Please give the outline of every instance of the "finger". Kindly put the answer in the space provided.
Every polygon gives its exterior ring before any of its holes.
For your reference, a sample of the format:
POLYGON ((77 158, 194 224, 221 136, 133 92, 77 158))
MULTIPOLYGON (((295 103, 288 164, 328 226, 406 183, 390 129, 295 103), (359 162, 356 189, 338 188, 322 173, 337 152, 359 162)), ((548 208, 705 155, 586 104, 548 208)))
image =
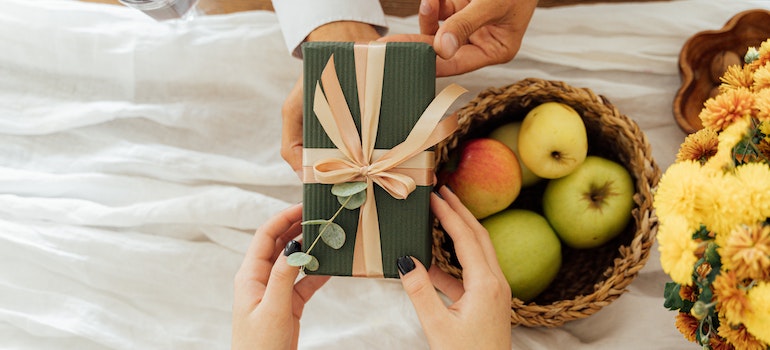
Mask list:
POLYGON ((464 289, 461 281, 458 280, 441 269, 436 265, 432 265, 428 271, 429 276, 434 286, 443 293, 451 300, 454 302, 458 301, 464 293, 464 289))
POLYGON ((297 221, 283 234, 277 238, 275 245, 272 262, 273 261, 277 260, 278 256, 283 253, 283 251, 289 241, 295 240, 301 243, 302 241, 302 228, 301 221, 297 221))
POLYGON ((282 130, 281 155, 284 159, 301 178, 302 170, 302 150, 303 142, 302 138, 303 112, 303 78, 300 76, 284 102, 282 109, 282 130))
POLYGON ((418 18, 421 34, 430 35, 435 35, 435 34, 439 28, 439 0, 421 0, 418 13, 418 18))
POLYGON ((482 43, 478 45, 469 44, 461 46, 451 58, 445 59, 440 56, 437 57, 436 70, 437 77, 444 77, 457 75, 467 73, 491 65, 504 62, 508 62, 497 57, 489 56, 497 53, 490 53, 488 48, 492 45, 499 45, 499 43, 492 43, 490 44, 482 43))
POLYGON ((297 223, 302 219, 302 204, 297 204, 282 211, 262 224, 255 234, 247 251, 241 266, 239 273, 244 280, 252 280, 266 286, 272 268, 274 264, 273 258, 276 247, 276 241, 286 234, 297 223))
POLYGON ((432 211, 438 219, 444 229, 454 241, 455 250, 459 261, 462 266, 466 279, 471 276, 489 273, 489 265, 482 249, 472 230, 457 214, 449 205, 448 203, 439 197, 436 193, 432 193, 430 206, 432 211))
POLYGON ((269 305, 268 307, 277 310, 289 310, 293 309, 293 292, 295 281, 299 273, 299 267, 287 265, 286 256, 282 254, 275 263, 270 272, 269 280, 265 289, 264 296, 261 305, 269 305))
POLYGON ((397 263, 402 284, 411 301, 426 334, 430 334, 442 330, 441 326, 442 320, 447 318, 448 311, 446 307, 435 290, 427 272, 422 264, 411 257, 407 256, 399 259, 397 263))
POLYGON ((475 1, 469 3, 467 6, 449 16, 444 22, 442 26, 437 30, 434 42, 434 48, 439 56, 444 59, 448 59, 454 56, 461 46, 465 45, 469 40, 470 36, 480 28, 497 20, 506 13, 498 8, 500 5, 493 1, 475 1))
POLYGON ((301 318, 302 312, 306 303, 315 293, 318 290, 330 279, 330 276, 313 275, 309 275, 304 277, 294 285, 294 292, 296 297, 293 306, 293 310, 294 314, 297 318, 301 318))
POLYGON ((488 232, 478 220, 473 215, 461 201, 458 196, 447 187, 443 185, 439 190, 439 192, 448 205, 452 208, 468 227, 470 227, 476 238, 490 267, 502 276, 502 272, 497 261, 496 253, 488 232))

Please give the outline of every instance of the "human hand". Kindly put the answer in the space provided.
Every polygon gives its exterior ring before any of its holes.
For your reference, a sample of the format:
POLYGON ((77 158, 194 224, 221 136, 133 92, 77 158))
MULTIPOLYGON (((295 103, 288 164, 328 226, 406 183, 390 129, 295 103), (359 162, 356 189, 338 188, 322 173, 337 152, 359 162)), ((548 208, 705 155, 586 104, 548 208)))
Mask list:
MULTIPOLYGON (((302 139, 303 111, 303 79, 301 75, 284 102, 282 109, 282 118, 283 122, 282 133, 281 155, 298 175, 302 179, 302 149, 303 143, 302 139)), ((339 21, 326 24, 317 28, 309 34, 306 41, 342 41, 365 42, 377 40, 380 36, 374 26, 365 23, 349 21, 339 21)))
POLYGON ((409 257, 399 258, 397 263, 401 276, 402 283, 413 304, 431 349, 510 349, 511 343, 510 324, 511 310, 510 306, 511 290, 496 259, 496 255, 487 231, 448 188, 442 187, 439 191, 440 196, 432 194, 431 209, 453 240, 458 258, 463 268, 463 283, 457 280, 434 265, 427 272, 422 264, 409 257), (454 302, 450 306, 446 307, 433 287, 435 286, 454 302))
POLYGON ((403 34, 387 36, 381 40, 396 41, 425 42, 432 45, 438 56, 436 75, 441 77, 466 73, 490 65, 509 62, 516 55, 537 4, 537 0, 422 0, 419 9, 420 34, 403 34), (440 20, 445 22, 439 27, 440 20))
POLYGON ((281 212, 261 226, 256 232, 234 281, 234 292, 232 342, 232 349, 296 349, 299 335, 299 321, 305 304, 315 292, 328 280, 330 276, 306 276, 295 284, 300 269, 286 264, 286 256, 301 249, 299 242, 291 240, 301 233, 301 225, 302 205, 296 205, 281 212))

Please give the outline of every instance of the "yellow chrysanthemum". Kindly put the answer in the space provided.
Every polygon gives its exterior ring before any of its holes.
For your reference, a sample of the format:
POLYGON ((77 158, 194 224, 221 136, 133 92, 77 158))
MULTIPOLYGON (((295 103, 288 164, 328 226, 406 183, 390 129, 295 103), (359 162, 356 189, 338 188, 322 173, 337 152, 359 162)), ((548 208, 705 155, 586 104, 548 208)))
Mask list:
POLYGON ((662 176, 660 180, 655 194, 653 203, 660 221, 665 222, 668 216, 677 216, 684 217, 692 227, 698 227, 702 220, 703 212, 701 209, 701 199, 702 187, 707 186, 709 180, 706 174, 710 172, 703 169, 699 163, 692 161, 682 161, 671 165, 662 176))
POLYGON ((659 227, 657 236, 658 242, 658 247, 662 269, 671 277, 673 281, 683 285, 689 285, 693 284, 692 277, 695 262, 698 260, 694 252, 698 247, 698 243, 693 240, 692 237, 694 230, 683 217, 671 217, 665 222, 661 222, 659 227))
POLYGON ((742 187, 741 194, 746 200, 739 215, 742 217, 739 219, 746 223, 750 223, 759 221, 763 221, 770 216, 770 164, 753 162, 738 166, 735 170, 735 175, 739 181, 742 187))
POLYGON ((749 301, 740 279, 737 276, 734 271, 722 271, 715 279, 712 285, 713 292, 718 303, 716 307, 719 315, 734 325, 741 323, 749 307, 749 301))
POLYGON ((723 338, 736 349, 747 350, 766 350, 767 346, 762 342, 749 333, 743 325, 731 325, 726 322, 721 322, 716 333, 723 338))
POLYGON ((710 168, 717 169, 731 168, 734 166, 733 155, 733 149, 743 138, 747 133, 751 124, 750 119, 740 119, 718 134, 718 145, 717 154, 710 158, 705 165, 710 168))
POLYGON ((706 101, 699 115, 703 126, 711 128, 718 131, 723 130, 734 123, 738 120, 749 118, 752 114, 752 110, 754 107, 754 97, 750 90, 745 88, 739 88, 726 91, 706 101))
POLYGON ((708 214, 702 216, 702 223, 711 231, 715 233, 715 240, 717 244, 722 245, 727 234, 737 225, 743 223, 742 218, 737 215, 743 210, 743 206, 746 201, 745 196, 742 195, 742 188, 733 173, 718 173, 711 176, 708 185, 702 187, 700 195, 701 199, 700 208, 703 212, 708 214))
POLYGON ((770 62, 756 69, 754 73, 753 78, 752 90, 756 92, 760 91, 764 89, 770 88, 770 62))
MULTIPOLYGON (((756 111, 755 116, 759 121, 765 121, 765 126, 767 126, 769 120, 770 122, 770 87, 762 90, 755 92, 755 107, 756 111)), ((770 133, 764 131, 765 135, 769 135, 770 133)))
POLYGON ((718 136, 716 132, 709 128, 703 128, 687 136, 681 145, 675 161, 680 162, 687 160, 697 161, 702 164, 706 162, 710 158, 716 154, 718 143, 718 136))
POLYGON ((770 227, 759 223, 749 226, 743 224, 732 231, 726 241, 724 246, 719 248, 719 252, 722 259, 723 267, 731 271, 741 278, 747 278, 757 280, 762 280, 770 277, 770 227))
POLYGON ((743 322, 747 330, 759 340, 766 344, 770 344, 770 282, 760 282, 748 291, 748 295, 749 303, 751 308, 744 317, 743 322))
POLYGON ((724 74, 720 79, 722 83, 719 88, 721 94, 727 92, 725 91, 741 88, 750 88, 753 84, 753 70, 748 66, 733 65, 728 67, 724 74))
POLYGON ((765 66, 769 61, 770 63, 770 39, 767 40, 761 44, 758 50, 759 56, 759 58, 752 63, 757 67, 761 66, 765 66))

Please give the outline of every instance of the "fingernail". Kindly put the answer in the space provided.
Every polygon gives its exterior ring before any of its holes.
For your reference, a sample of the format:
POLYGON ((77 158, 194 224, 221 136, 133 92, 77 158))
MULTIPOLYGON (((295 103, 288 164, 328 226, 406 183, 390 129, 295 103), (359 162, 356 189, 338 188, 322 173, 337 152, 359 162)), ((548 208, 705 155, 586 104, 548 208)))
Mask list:
POLYGON ((434 187, 433 192, 436 196, 443 200, 444 199, 442 195, 440 193, 440 188, 442 187, 434 187))
POLYGON ((431 13, 432 11, 432 9, 429 3, 428 4, 428 0, 422 0, 419 7, 419 13, 423 15, 427 15, 431 13))
POLYGON ((442 49, 447 56, 450 57, 454 55, 458 49, 459 44, 457 39, 455 35, 451 33, 444 33, 441 39, 442 49))
POLYGON ((413 259, 409 256, 402 256, 397 259, 397 265, 398 269, 402 275, 405 275, 413 270, 414 270, 415 266, 413 259))
POLYGON ((301 250, 301 243, 295 240, 291 240, 286 244, 283 255, 288 256, 292 254, 301 250))

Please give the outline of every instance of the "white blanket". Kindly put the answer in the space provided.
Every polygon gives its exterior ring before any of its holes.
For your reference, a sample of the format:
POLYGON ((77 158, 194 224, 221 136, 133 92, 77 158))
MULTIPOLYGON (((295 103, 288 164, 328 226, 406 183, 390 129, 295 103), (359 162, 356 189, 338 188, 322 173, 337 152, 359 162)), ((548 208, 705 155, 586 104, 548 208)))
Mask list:
MULTIPOLYGON (((288 56, 274 13, 261 11, 200 17, 192 22, 158 22, 125 7, 60 0, 1 0, 0 9, 0 349, 229 349, 232 279, 254 230, 272 214, 301 199, 300 181, 279 156, 281 104, 301 70, 301 62, 288 56)), ((770 7, 768 1, 708 0, 574 6, 537 10, 518 57, 510 63, 439 81, 439 88, 454 81, 472 90, 466 101, 485 87, 507 85, 526 77, 560 80, 604 95, 643 128, 652 143, 654 156, 663 170, 671 163, 684 134, 674 122, 670 104, 679 85, 676 56, 686 39, 700 30, 720 28, 733 15, 747 8, 770 7)), ((411 305, 398 281, 334 278, 307 304, 299 346, 303 349, 418 349, 428 347, 411 305)), ((591 317, 554 329, 512 327, 514 349, 655 349, 692 348, 674 328, 674 313, 663 309, 663 285, 668 279, 660 268, 655 249, 647 265, 623 296, 591 317)), ((389 18, 392 34, 418 31, 416 18, 389 18)))

